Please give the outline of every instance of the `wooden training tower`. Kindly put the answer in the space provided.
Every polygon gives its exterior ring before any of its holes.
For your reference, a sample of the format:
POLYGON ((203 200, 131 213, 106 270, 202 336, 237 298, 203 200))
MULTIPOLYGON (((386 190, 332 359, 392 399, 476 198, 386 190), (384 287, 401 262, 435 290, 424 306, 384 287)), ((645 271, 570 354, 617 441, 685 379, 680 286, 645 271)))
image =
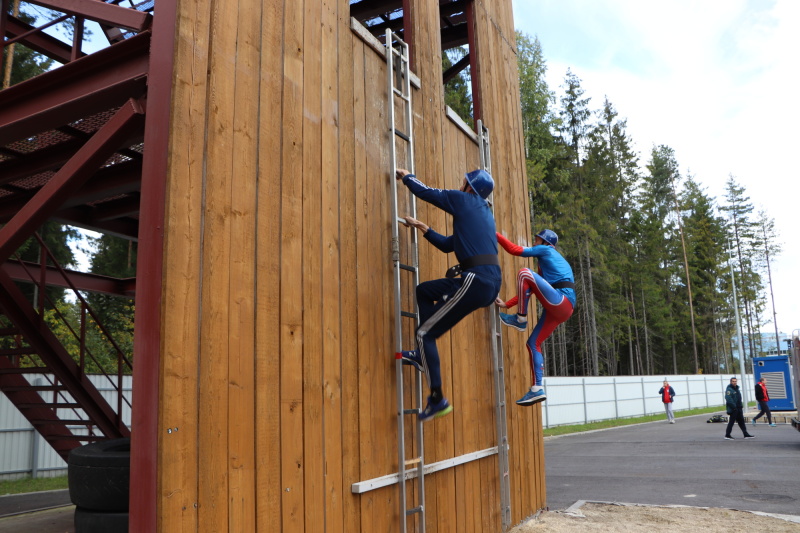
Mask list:
MULTIPOLYGON (((531 243, 512 0, 231 0, 157 0, 133 17, 121 3, 96 0, 38 0, 34 3, 101 23, 112 45, 91 55, 41 39, 34 44, 59 56, 64 65, 51 72, 0 93, 0 149, 12 160, 11 143, 37 135, 37 120, 48 116, 47 130, 73 131, 82 114, 61 109, 81 103, 87 116, 105 113, 97 132, 109 131, 102 158, 84 156, 84 183, 94 184, 87 166, 99 166, 117 151, 137 163, 125 166, 129 199, 124 220, 88 216, 98 204, 79 183, 42 206, 37 221, 45 216, 138 240, 135 338, 130 531, 139 532, 397 532, 403 527, 397 483, 357 492, 354 486, 399 472, 392 251, 391 167, 386 48, 381 40, 388 27, 410 45, 415 171, 423 182, 437 188, 458 188, 466 171, 482 167, 481 138, 444 104, 443 80, 469 68, 475 120, 491 131, 491 169, 496 185, 493 201, 498 231, 519 243, 531 243), (461 46, 469 51, 465 59, 443 73, 442 50, 461 46), (125 111, 127 130, 115 127, 111 119, 125 111), (78 88, 58 80, 73 80, 85 75, 78 88)), ((546 506, 541 404, 525 409, 512 404, 531 384, 524 334, 503 330, 506 411, 511 516, 501 510, 501 477, 497 449, 497 398, 493 376, 493 308, 474 313, 439 340, 444 390, 455 412, 425 425, 424 463, 442 466, 425 477, 424 524, 408 520, 409 531, 499 533, 546 506)), ((418 245, 420 279, 440 278, 455 261, 423 241, 418 245)), ((528 263, 500 252, 504 298, 515 292, 516 271, 528 263)), ((418 201, 417 217, 446 235, 452 221, 444 212, 418 201)), ((7 19, 0 30, 24 44, 34 40, 16 20, 7 19)), ((407 457, 413 456, 417 427, 409 422, 403 430, 407 457)), ((73 160, 93 146, 73 141, 73 160)), ((406 494, 416 502, 416 484, 406 483, 406 494)), ((407 260, 412 249, 402 240, 399 254, 407 260)), ((405 368, 406 384, 412 381, 414 369, 405 368)), ((413 287, 403 297, 413 301, 413 287)))

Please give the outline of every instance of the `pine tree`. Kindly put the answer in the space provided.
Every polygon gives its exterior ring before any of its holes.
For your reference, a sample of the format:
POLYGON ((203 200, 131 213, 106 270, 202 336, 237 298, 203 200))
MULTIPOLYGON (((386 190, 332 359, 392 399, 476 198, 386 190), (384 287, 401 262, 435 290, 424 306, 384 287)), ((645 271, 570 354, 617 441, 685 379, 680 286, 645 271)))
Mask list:
POLYGON ((743 324, 747 337, 746 347, 750 358, 757 356, 756 342, 757 320, 759 306, 763 306, 763 297, 759 300, 759 294, 763 294, 763 283, 759 272, 756 267, 757 256, 761 254, 756 251, 758 242, 756 222, 751 219, 754 208, 743 186, 738 184, 731 174, 726 183, 726 204, 720 208, 727 213, 729 221, 729 236, 731 240, 738 269, 737 287, 740 303, 744 311, 743 324))

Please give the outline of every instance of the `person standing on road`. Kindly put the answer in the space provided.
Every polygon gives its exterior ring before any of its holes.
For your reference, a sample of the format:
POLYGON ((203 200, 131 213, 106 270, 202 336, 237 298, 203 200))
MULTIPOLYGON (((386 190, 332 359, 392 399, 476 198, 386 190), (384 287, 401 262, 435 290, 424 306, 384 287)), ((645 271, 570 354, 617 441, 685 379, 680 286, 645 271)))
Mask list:
POLYGON ((426 406, 418 415, 423 422, 446 415, 452 411, 452 407, 443 394, 439 355, 436 340, 475 310, 492 305, 499 293, 502 279, 499 263, 495 221, 487 199, 493 190, 494 182, 490 174, 484 170, 476 170, 466 173, 460 190, 441 190, 428 187, 405 169, 397 169, 395 178, 403 183, 417 197, 453 215, 453 235, 447 236, 441 235, 419 220, 406 215, 405 223, 423 232, 424 238, 444 253, 454 252, 460 266, 460 274, 421 283, 415 288, 419 314, 419 325, 416 331, 417 350, 402 351, 401 356, 404 364, 410 364, 425 374, 430 392, 426 406))
POLYGON ((772 420, 770 409, 768 405, 769 397, 766 384, 766 378, 762 376, 755 387, 755 396, 759 406, 760 412, 752 419, 752 424, 756 425, 756 420, 766 414, 768 422, 771 427, 776 427, 776 424, 772 420))
POLYGON ((663 387, 659 390, 665 409, 667 417, 668 423, 673 424, 675 423, 673 411, 673 401, 675 394, 675 392, 666 379, 663 383, 663 387))
POLYGON ((738 381, 735 377, 730 379, 730 384, 726 387, 725 397, 727 414, 730 414, 725 436, 725 440, 734 440, 731 433, 734 422, 738 423, 745 439, 756 438, 747 432, 746 426, 744 422, 742 396, 738 385, 738 381))

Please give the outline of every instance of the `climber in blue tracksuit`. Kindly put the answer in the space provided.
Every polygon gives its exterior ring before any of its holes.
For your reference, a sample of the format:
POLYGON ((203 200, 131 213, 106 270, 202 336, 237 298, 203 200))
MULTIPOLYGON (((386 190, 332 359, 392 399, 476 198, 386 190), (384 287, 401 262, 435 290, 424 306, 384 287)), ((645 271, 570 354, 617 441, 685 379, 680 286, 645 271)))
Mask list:
POLYGON ((451 413, 452 407, 442 393, 439 355, 436 344, 436 340, 474 310, 491 305, 499 293, 501 278, 494 218, 487 200, 495 185, 491 177, 485 170, 476 170, 466 174, 462 187, 458 190, 443 190, 427 187, 406 170, 398 168, 395 179, 401 180, 415 196, 453 215, 453 234, 445 237, 413 217, 405 217, 406 223, 422 231, 429 242, 445 253, 454 252, 460 264, 461 277, 453 276, 421 283, 415 288, 421 323, 416 331, 417 350, 402 351, 403 362, 414 366, 425 373, 430 391, 426 407, 419 415, 423 422, 451 413))

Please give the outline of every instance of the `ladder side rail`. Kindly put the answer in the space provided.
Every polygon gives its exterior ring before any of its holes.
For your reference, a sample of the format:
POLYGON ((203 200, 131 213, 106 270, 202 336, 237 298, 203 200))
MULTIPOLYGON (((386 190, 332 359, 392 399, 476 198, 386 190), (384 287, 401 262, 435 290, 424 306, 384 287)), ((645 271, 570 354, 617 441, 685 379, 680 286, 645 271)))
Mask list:
MULTIPOLYGON (((495 405, 496 427, 498 446, 498 462, 501 503, 501 515, 502 531, 507 531, 511 526, 510 491, 510 479, 508 455, 507 406, 505 395, 505 370, 501 327, 498 308, 493 308, 490 317, 492 333, 492 356, 495 397, 495 405)), ((480 119, 477 124, 479 143, 480 167, 491 174, 491 148, 489 131, 480 119)))
MULTIPOLYGON (((394 315, 396 383, 398 418, 398 458, 400 522, 400 532, 406 533, 406 511, 407 507, 405 486, 406 476, 405 451, 404 396, 402 359, 398 358, 402 348, 401 282, 399 240, 397 186, 395 182, 390 188, 391 192, 392 240, 391 249, 393 268, 394 315)), ((395 144, 394 77, 394 54, 392 41, 392 31, 387 28, 385 37, 388 91, 387 111, 390 146, 391 173, 389 177, 390 182, 395 179, 397 150, 395 144)))
MULTIPOLYGON (((416 174, 415 166, 414 129, 414 120, 412 104, 409 47, 407 43, 403 43, 402 54, 404 67, 403 72, 403 85, 405 121, 408 138, 407 160, 406 167, 412 174, 416 174)), ((416 440, 417 454, 419 461, 417 465, 418 470, 417 483, 418 498, 421 508, 418 531, 425 533, 426 529, 425 518, 425 475, 424 438, 423 423, 417 415, 416 420, 416 440)), ((420 284, 419 251, 419 232, 415 229, 410 232, 410 238, 413 272, 412 276, 415 289, 420 284)), ((415 407, 421 411, 423 407, 422 376, 421 372, 415 372, 415 407)), ((409 189, 408 193, 410 213, 412 217, 417 218, 417 207, 416 198, 409 189)), ((420 325, 420 318, 415 291, 413 293, 414 307, 416 315, 415 322, 415 331, 420 325)))

